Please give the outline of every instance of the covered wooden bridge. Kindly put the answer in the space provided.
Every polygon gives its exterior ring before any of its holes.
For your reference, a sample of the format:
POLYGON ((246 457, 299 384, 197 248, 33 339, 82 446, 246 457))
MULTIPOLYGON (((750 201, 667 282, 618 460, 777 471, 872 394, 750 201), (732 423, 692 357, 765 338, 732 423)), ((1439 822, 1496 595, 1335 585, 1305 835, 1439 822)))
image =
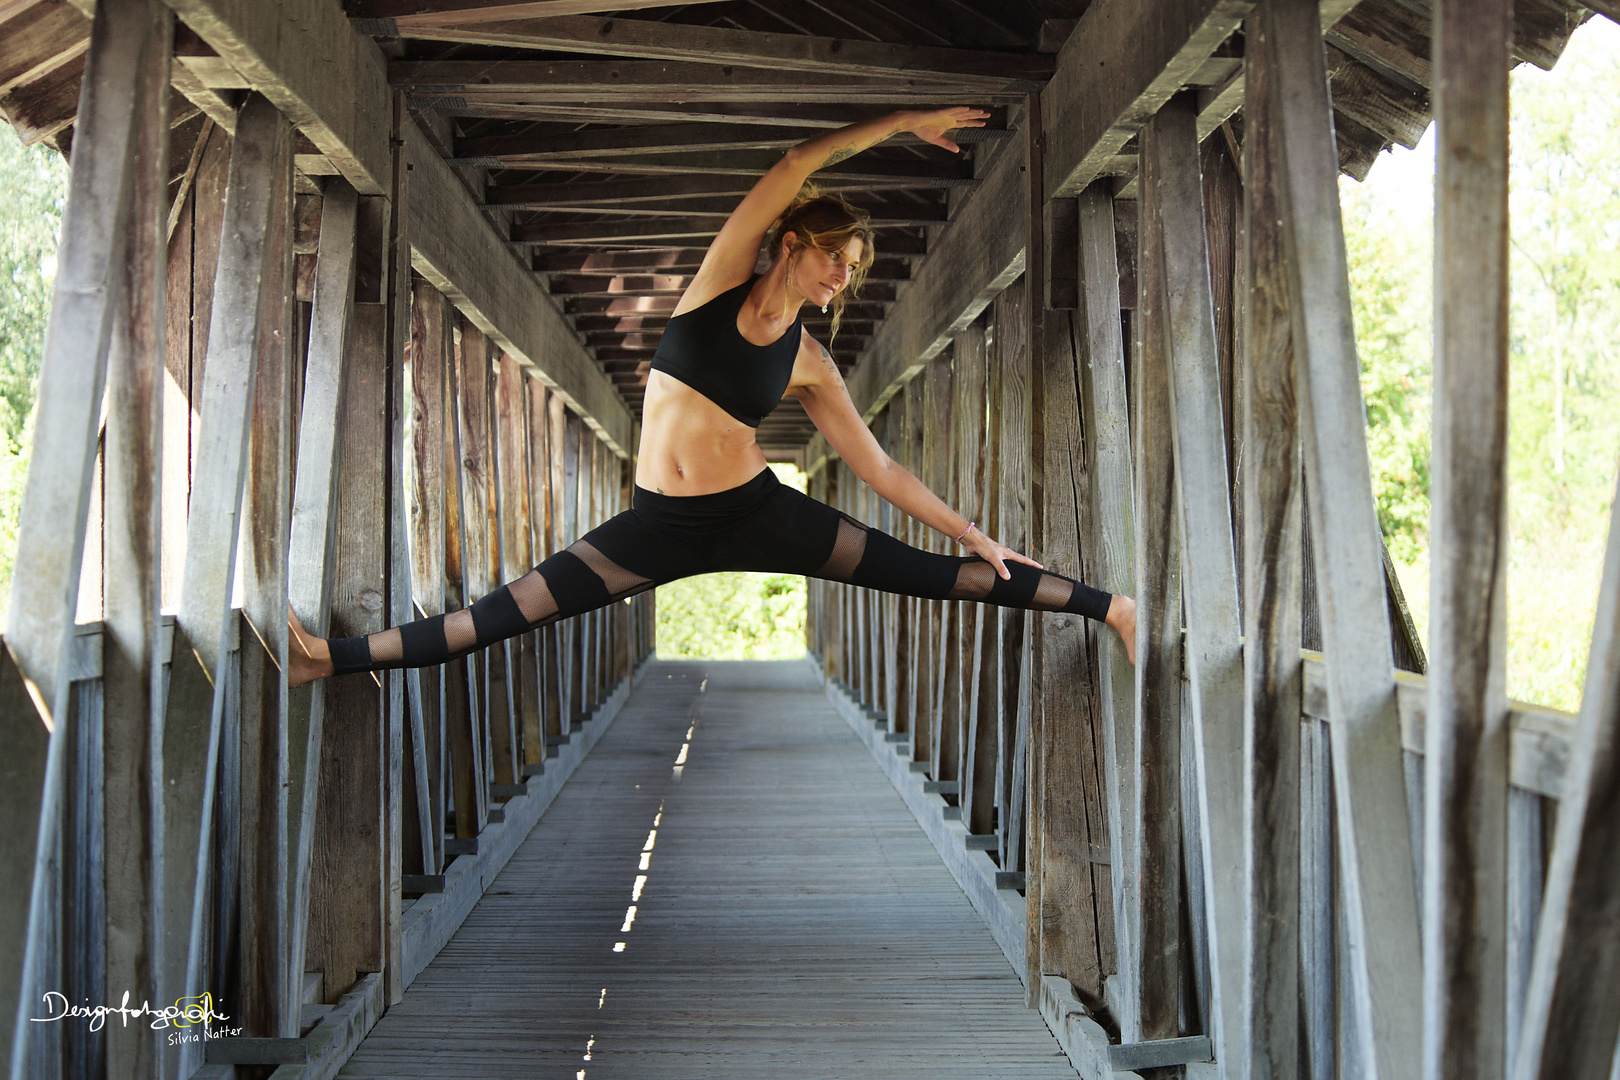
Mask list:
MULTIPOLYGON (((1620 534, 1612 538, 1581 716, 1511 704, 1503 678, 1508 80, 1514 62, 1550 67, 1594 0, 725 0, 0 0, 0 108, 19 135, 70 155, 72 174, 0 675, 0 1005, 11 1077, 650 1076, 1108 1076, 1609 1078, 1620 1024, 1620 760, 1620 534), (344 635, 468 604, 627 505, 637 433, 638 375, 709 236, 781 149, 822 128, 929 102, 991 108, 961 157, 898 139, 822 172, 878 225, 879 261, 832 349, 888 453, 1008 544, 1141 603, 1137 660, 1075 617, 909 600, 812 582, 804 663, 694 666, 656 662, 651 593, 441 668, 285 689, 288 601, 309 626, 344 635), (1432 655, 1416 641, 1375 520, 1336 185, 1427 128, 1438 126, 1432 655)), ((923 547, 946 545, 880 504, 787 403, 759 431, 768 455, 806 470, 811 493, 923 547)))

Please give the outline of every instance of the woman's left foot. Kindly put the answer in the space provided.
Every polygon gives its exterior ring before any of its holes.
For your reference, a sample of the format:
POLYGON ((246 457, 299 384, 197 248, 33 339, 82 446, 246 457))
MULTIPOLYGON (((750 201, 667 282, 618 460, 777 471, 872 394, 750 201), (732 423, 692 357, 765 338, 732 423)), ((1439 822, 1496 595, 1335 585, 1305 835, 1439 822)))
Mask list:
POLYGON ((1136 605, 1133 598, 1115 594, 1111 600, 1105 622, 1118 632, 1124 645, 1128 659, 1134 666, 1136 646, 1136 605))
POLYGON ((288 621, 290 635, 288 646, 288 687, 295 687, 335 674, 327 639, 308 634, 289 604, 288 621))

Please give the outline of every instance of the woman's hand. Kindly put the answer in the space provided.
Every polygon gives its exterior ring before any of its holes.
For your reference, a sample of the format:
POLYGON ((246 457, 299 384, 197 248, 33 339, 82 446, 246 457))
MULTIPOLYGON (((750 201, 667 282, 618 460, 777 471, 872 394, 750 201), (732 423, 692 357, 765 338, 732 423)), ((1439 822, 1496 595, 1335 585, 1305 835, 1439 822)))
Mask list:
POLYGON ((961 541, 963 547, 993 565, 1000 577, 1005 580, 1010 578, 1010 574, 1005 565, 1006 560, 1017 561, 1044 570, 1043 565, 1030 558, 1003 545, 985 535, 975 525, 961 541))
POLYGON ((971 107, 952 107, 934 111, 916 113, 907 117, 907 124, 904 130, 908 130, 924 141, 940 146, 953 152, 960 152, 960 147, 954 142, 944 137, 944 132, 957 129, 983 127, 990 114, 983 110, 971 107))

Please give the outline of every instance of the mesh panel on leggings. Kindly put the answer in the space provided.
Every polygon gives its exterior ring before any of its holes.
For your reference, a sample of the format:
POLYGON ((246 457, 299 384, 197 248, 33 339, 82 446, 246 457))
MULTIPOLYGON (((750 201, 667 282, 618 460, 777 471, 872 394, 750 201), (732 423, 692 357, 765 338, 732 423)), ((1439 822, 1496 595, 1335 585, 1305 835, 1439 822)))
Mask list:
POLYGON ((1053 574, 1043 573, 1029 606, 1035 610, 1061 611, 1067 608, 1075 588, 1075 582, 1053 574))
POLYGON ((841 515, 832 554, 827 561, 814 576, 828 579, 846 581, 851 579, 865 554, 867 529, 846 516, 841 515))
POLYGON ((601 580, 609 595, 615 598, 638 591, 649 583, 650 579, 631 573, 608 558, 590 543, 580 540, 567 549, 586 564, 601 580))
POLYGON ((1000 577, 991 564, 983 561, 969 561, 962 564, 958 571, 956 582, 946 598, 952 600, 984 600, 1000 577))
POLYGON ((370 657, 373 661, 389 663, 403 660, 403 643, 400 629, 396 627, 369 636, 368 642, 370 657))
POLYGON ((536 570, 532 570, 507 586, 524 618, 531 624, 537 623, 557 612, 557 605, 543 576, 536 570))

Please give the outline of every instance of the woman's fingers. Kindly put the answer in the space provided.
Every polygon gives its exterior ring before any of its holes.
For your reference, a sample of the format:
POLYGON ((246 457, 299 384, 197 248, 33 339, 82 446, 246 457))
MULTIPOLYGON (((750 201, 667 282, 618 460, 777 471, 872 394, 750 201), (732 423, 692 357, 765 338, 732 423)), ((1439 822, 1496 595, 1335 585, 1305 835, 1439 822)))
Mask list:
POLYGON ((1044 569, 1044 565, 1027 556, 1007 548, 1006 553, 1007 558, 1029 565, 1038 569, 1044 569))

